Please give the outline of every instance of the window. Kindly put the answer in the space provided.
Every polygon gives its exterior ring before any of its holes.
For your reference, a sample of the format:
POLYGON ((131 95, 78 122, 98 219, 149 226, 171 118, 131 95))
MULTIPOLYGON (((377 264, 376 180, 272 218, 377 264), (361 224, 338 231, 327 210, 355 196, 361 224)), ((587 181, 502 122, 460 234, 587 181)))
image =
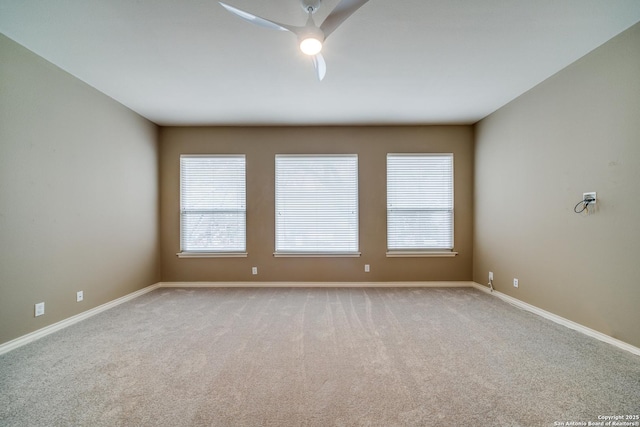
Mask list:
POLYGON ((276 155, 276 201, 275 205, 276 229, 275 255, 295 256, 316 255, 358 256, 358 155, 276 155))
POLYGON ((181 251, 179 255, 186 256, 246 255, 246 208, 245 155, 181 155, 180 160, 180 189, 181 251))
POLYGON ((387 154, 387 237, 388 255, 407 255, 432 251, 451 251, 453 247, 453 154, 387 154))

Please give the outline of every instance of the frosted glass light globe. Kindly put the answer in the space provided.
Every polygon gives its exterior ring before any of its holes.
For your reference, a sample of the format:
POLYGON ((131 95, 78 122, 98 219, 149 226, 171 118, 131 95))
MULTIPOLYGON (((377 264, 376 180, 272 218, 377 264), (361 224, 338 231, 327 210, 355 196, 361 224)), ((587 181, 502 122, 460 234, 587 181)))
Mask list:
POLYGON ((306 38, 300 42, 300 47, 301 51, 307 55, 313 56, 319 53, 322 49, 322 42, 315 38, 306 38))

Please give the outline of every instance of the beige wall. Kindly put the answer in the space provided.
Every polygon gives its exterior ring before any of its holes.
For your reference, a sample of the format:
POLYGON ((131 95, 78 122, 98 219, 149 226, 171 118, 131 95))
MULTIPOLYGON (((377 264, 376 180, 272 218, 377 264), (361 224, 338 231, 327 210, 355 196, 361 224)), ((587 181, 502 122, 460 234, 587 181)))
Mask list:
POLYGON ((0 344, 117 298, 159 281, 157 136, 156 126, 0 34, 0 344), (45 316, 34 318, 34 304, 45 301, 45 316), (77 290, 84 290, 85 302, 75 303, 77 290))
POLYGON ((472 127, 467 126, 339 127, 161 128, 158 138, 156 126, 1 35, 0 39, 0 344, 161 280, 166 281, 410 281, 473 280, 485 284, 488 271, 494 271, 497 290, 640 347, 640 261, 640 228, 637 224, 640 202, 640 24, 626 32, 472 127), (274 258, 274 155, 280 153, 358 153, 360 186, 360 258, 274 258), (385 156, 387 152, 453 152, 455 156, 455 249, 461 254, 454 258, 385 258, 385 156), (179 259, 179 154, 238 153, 247 154, 248 226, 248 258, 179 259), (573 214, 573 207, 584 191, 598 191, 598 211, 588 216, 573 214), (46 316, 33 318, 33 304, 45 300, 46 316), (77 289, 86 292, 83 304, 74 302, 77 289), (520 279, 520 289, 512 288, 513 277, 520 279), (251 266, 258 266, 260 275, 251 276, 251 266), (363 264, 371 264, 371 273, 364 273, 363 264))
POLYGON ((476 129, 474 280, 485 285, 489 270, 495 273, 495 286, 499 291, 634 345, 640 347, 640 26, 638 24, 480 122, 476 129), (597 191, 598 203, 596 212, 588 216, 574 214, 573 209, 585 191, 597 191), (518 290, 511 285, 514 276, 521 282, 518 290))
POLYGON ((433 127, 332 127, 312 128, 290 127, 216 128, 162 128, 160 135, 162 281, 383 281, 470 280, 472 265, 472 219, 473 131, 471 126, 437 126, 433 127), (359 161, 360 258, 274 258, 274 155, 288 153, 357 153, 359 161), (455 248, 460 254, 454 258, 386 258, 386 152, 454 152, 455 172, 455 248), (247 240, 248 258, 179 259, 176 255, 179 250, 179 154, 203 154, 232 153, 246 154, 247 170, 247 240), (258 266, 258 276, 251 275, 251 266, 258 266), (364 273, 364 264, 371 264, 371 273, 364 273))

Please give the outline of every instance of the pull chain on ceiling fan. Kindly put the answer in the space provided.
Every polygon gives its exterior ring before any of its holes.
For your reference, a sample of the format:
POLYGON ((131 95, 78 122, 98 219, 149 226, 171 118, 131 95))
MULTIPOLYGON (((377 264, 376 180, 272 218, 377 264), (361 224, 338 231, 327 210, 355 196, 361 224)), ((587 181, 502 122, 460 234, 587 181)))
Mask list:
POLYGON ((369 0, 341 0, 322 23, 319 27, 316 25, 313 19, 313 15, 319 8, 322 0, 300 0, 302 7, 308 14, 308 18, 305 26, 294 26, 280 23, 262 18, 241 10, 222 2, 219 2, 226 10, 246 21, 265 28, 283 31, 288 31, 297 36, 299 42, 299 46, 302 52, 311 57, 318 79, 322 80, 326 73, 326 63, 321 53, 322 48, 325 41, 344 21, 369 0))

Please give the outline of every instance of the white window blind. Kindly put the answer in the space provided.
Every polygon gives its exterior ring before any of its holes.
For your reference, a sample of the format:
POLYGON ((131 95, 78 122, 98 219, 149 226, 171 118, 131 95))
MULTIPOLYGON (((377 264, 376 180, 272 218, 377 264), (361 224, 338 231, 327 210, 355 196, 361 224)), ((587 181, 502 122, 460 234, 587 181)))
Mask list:
POLYGON ((181 252, 212 252, 229 253, 246 251, 246 202, 245 155, 240 155, 181 155, 180 161, 181 205, 181 252))
POLYGON ((276 254, 358 254, 358 155, 276 155, 276 254))
POLYGON ((453 248, 453 154, 387 154, 387 238, 389 251, 449 250, 453 248))

